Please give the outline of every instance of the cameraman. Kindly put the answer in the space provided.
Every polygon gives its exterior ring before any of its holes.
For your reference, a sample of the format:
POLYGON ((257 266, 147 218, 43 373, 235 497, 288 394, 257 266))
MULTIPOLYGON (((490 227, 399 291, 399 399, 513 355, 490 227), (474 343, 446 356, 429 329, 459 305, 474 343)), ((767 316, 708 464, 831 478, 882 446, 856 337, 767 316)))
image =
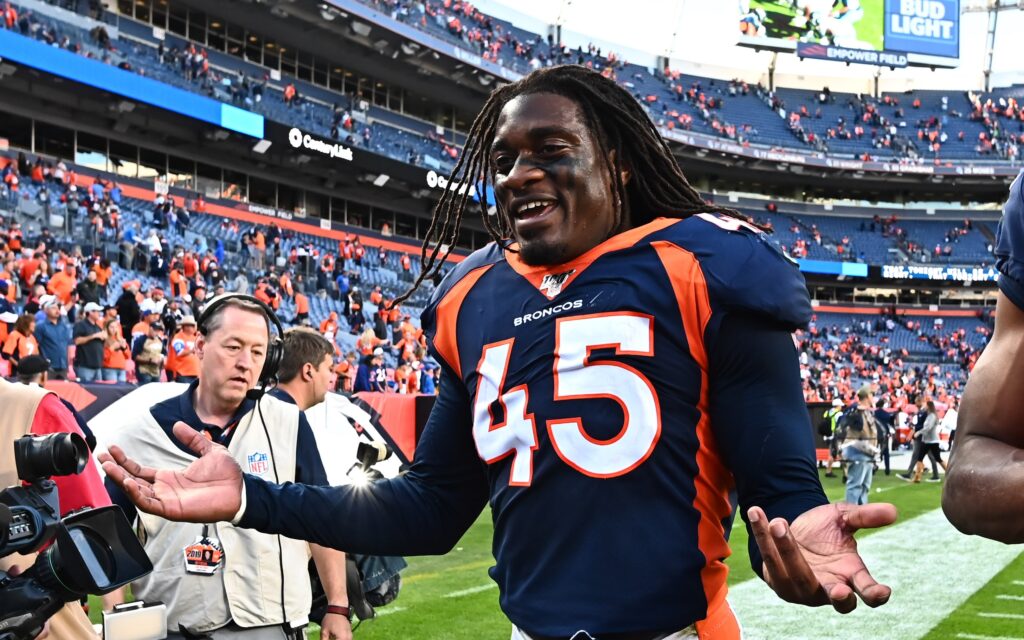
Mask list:
MULTIPOLYGON (((312 329, 296 328, 287 331, 284 338, 284 353, 279 372, 279 384, 270 394, 285 402, 295 405, 303 412, 324 401, 331 382, 334 349, 330 342, 312 329)), ((349 612, 349 601, 346 585, 346 561, 344 552, 337 552, 337 564, 317 567, 321 582, 332 587, 329 591, 325 585, 328 608, 321 622, 321 637, 350 640, 352 633, 349 612), (346 612, 342 616, 338 611, 346 612)))
MULTIPOLYGON (((5 420, 0 420, 0 488, 19 484, 14 457, 13 441, 25 435, 45 435, 57 433, 73 433, 85 437, 71 414, 55 394, 37 386, 14 384, 0 378, 0 404, 3 408, 5 420)), ((86 507, 99 507, 111 504, 95 465, 90 463, 80 474, 54 477, 58 491, 61 515, 86 507)), ((72 601, 50 620, 50 637, 62 640, 94 640, 98 638, 80 604, 72 601)), ((16 566, 24 571, 35 562, 35 556, 14 555, 0 558, 0 571, 16 566)), ((25 362, 31 370, 33 362, 25 362)))
MULTIPOLYGON (((154 565, 154 573, 132 585, 136 597, 162 601, 167 605, 169 639, 283 640, 300 636, 312 605, 307 565, 311 553, 329 594, 345 594, 334 581, 336 567, 343 566, 340 552, 296 540, 239 529, 225 522, 210 526, 173 522, 138 512, 127 497, 108 477, 110 495, 144 534, 143 544, 154 565)), ((252 390, 268 381, 275 372, 263 372, 269 353, 272 311, 248 295, 231 294, 211 300, 199 322, 195 350, 200 366, 198 379, 183 393, 150 407, 140 407, 113 443, 140 452, 147 465, 187 467, 196 457, 171 432, 176 422, 186 423, 228 449, 252 473, 281 482, 290 481, 326 485, 326 476, 310 425, 296 406, 252 390)), ((329 631, 322 638, 345 638, 329 631)))

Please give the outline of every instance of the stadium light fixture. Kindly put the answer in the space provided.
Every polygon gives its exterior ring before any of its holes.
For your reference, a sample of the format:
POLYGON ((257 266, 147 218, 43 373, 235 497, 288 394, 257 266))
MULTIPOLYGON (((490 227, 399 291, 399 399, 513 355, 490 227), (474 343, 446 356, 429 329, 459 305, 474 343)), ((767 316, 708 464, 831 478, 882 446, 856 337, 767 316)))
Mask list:
POLYGON ((390 180, 390 176, 386 174, 380 174, 373 180, 373 184, 378 187, 382 187, 390 180))
POLYGON ((272 144, 270 140, 265 139, 261 139, 252 147, 252 151, 259 154, 265 154, 272 144))

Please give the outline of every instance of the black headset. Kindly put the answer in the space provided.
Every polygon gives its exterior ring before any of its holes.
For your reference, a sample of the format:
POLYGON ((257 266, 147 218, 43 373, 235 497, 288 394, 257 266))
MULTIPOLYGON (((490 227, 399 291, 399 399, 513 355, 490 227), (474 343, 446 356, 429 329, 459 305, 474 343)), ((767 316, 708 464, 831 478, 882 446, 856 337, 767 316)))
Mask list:
POLYGON ((235 300, 243 301, 254 304, 261 308, 268 321, 276 328, 277 334, 270 336, 266 357, 258 381, 259 388, 251 391, 261 395, 271 386, 276 385, 279 368, 284 355, 284 345, 283 340, 284 328, 273 309, 266 303, 251 295, 240 293, 226 293, 215 297, 208 301, 197 321, 197 329, 203 336, 207 336, 207 328, 206 324, 218 309, 230 301, 235 300))

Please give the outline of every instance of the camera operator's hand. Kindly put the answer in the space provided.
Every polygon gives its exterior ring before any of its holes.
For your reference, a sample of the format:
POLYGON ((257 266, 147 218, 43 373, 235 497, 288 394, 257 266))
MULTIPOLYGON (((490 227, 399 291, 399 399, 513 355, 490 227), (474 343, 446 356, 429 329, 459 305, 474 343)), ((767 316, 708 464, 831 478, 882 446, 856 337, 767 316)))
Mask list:
POLYGON ((208 440, 202 433, 179 421, 173 427, 174 436, 201 457, 184 469, 175 471, 146 468, 132 460, 117 446, 111 446, 109 453, 101 454, 99 458, 107 475, 118 484, 141 510, 174 521, 208 522, 231 521, 240 508, 243 488, 241 468, 224 447, 208 440))
MULTIPOLYGON (((34 640, 43 640, 49 637, 49 622, 45 622, 40 634, 35 637, 34 640)), ((12 577, 19 575, 22 571, 20 567, 15 565, 8 568, 6 572, 12 577)))
POLYGON ((898 516, 892 504, 851 505, 843 502, 816 507, 799 516, 791 525, 782 518, 776 518, 769 523, 766 514, 759 506, 748 509, 748 518, 763 559, 764 581, 785 601, 812 606, 832 605, 839 613, 848 613, 857 607, 857 594, 868 606, 877 607, 887 603, 892 589, 875 582, 857 551, 857 545, 853 535, 858 529, 882 527, 893 523, 898 516))

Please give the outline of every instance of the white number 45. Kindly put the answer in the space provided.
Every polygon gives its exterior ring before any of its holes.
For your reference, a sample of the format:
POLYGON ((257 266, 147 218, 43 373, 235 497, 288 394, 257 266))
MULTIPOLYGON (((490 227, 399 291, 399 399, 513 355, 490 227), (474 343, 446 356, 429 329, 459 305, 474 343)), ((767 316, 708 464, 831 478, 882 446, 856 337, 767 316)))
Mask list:
MULTIPOLYGON (((554 376, 554 400, 605 398, 617 402, 623 410, 624 421, 619 433, 606 440, 598 440, 588 434, 582 417, 549 420, 546 424, 551 442, 558 456, 567 464, 581 473, 597 478, 609 478, 626 474, 642 463, 654 449, 661 432, 660 406, 654 387, 642 373, 622 362, 590 359, 591 350, 602 348, 615 350, 616 355, 653 356, 653 317, 646 314, 620 312, 557 319, 554 376)), ((530 486, 533 474, 533 452, 539 447, 534 415, 528 413, 529 391, 524 384, 502 392, 515 339, 485 345, 477 371, 479 375, 474 403, 474 438, 480 457, 489 463, 513 455, 509 481, 511 486, 530 486), (496 400, 503 408, 504 420, 496 425, 490 409, 496 400)))

